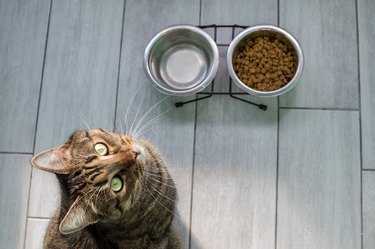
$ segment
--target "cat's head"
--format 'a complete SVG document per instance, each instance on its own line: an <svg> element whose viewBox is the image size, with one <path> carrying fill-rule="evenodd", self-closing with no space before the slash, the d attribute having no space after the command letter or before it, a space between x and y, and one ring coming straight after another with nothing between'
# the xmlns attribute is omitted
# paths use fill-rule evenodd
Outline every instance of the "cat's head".
<svg viewBox="0 0 375 249"><path fill-rule="evenodd" d="M65 189L67 191L69 200L69 210L60 224L60 233L67 234L80 230L88 225L96 223L100 221L105 222L120 219L124 212L132 207L139 197L141 193L141 180L144 174L144 166L149 157L147 148L147 143L143 141L138 141L132 137L106 131L102 129L97 129L86 131L78 131L74 133L66 143L56 148L51 149L38 154L32 158L31 163L34 167L63 176Z"/></svg>

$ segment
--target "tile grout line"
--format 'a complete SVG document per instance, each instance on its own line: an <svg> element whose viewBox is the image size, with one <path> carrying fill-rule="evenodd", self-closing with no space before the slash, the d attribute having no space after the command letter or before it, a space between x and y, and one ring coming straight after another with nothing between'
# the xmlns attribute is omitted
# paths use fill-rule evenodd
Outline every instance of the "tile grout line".
<svg viewBox="0 0 375 249"><path fill-rule="evenodd" d="M9 155L32 155L35 153L31 152L20 152L4 151L0 151L0 154Z"/></svg>
<svg viewBox="0 0 375 249"><path fill-rule="evenodd" d="M277 2L276 1L277 9L277 26L280 26L280 0L276 0Z"/></svg>
<svg viewBox="0 0 375 249"><path fill-rule="evenodd" d="M191 193L190 210L189 225L188 244L188 248L190 249L192 245L191 246L192 240L192 236L193 208L193 197L195 168L195 164L196 144L196 135L198 110L198 105L195 101L194 125L193 145L192 165L191 176ZM199 25L201 25L202 7L202 0L200 0L199 7ZM197 99L197 94L196 97Z"/></svg>
<svg viewBox="0 0 375 249"><path fill-rule="evenodd" d="M202 20L202 0L200 0L199 3L199 15L198 20L199 18L198 22L199 20L199 25L202 25L201 21L202 22L201 18Z"/></svg>
<svg viewBox="0 0 375 249"><path fill-rule="evenodd" d="M39 217L35 216L31 216L29 217L28 218L28 219L43 220L49 220L52 218L46 217Z"/></svg>
<svg viewBox="0 0 375 249"><path fill-rule="evenodd" d="M197 103L193 103L195 104L195 108L194 121L195 119L194 126L193 146L192 166L191 175L191 193L190 191L191 196L190 207L189 232L188 247L189 249L191 248L192 236L192 225L193 217L192 219L193 211L193 197L194 183L195 167L195 163L196 143L196 138L197 118Z"/></svg>
<svg viewBox="0 0 375 249"><path fill-rule="evenodd" d="M277 100L278 105L277 114L277 132L276 151L276 177L275 192L276 190L275 197L275 249L277 249L277 240L278 232L277 234L278 220L278 203L279 195L278 197L279 191L279 156L280 148L279 150L280 136L280 112L279 103L280 101L278 96L278 102Z"/></svg>
<svg viewBox="0 0 375 249"><path fill-rule="evenodd" d="M274 248L277 249L277 244L278 232L277 227L278 229L278 203L279 195L278 197L279 187L279 157L280 127L280 98L278 95L277 100L277 127L276 156L276 169L275 190L275 231ZM277 0L277 26L280 26L280 0Z"/></svg>
<svg viewBox="0 0 375 249"><path fill-rule="evenodd" d="M40 111L41 98L43 85L44 75L45 66L46 62L46 58L48 42L50 26L52 8L53 0L50 0L48 17L46 35L44 47L44 54L42 68L41 74L41 78L39 92L38 104L37 109L35 126L34 135L34 139L33 150L32 154L35 154L36 144L36 140L37 136L38 126ZM32 172L32 168L31 168L29 177L28 196L26 210L26 215L25 230L24 235L23 248L27 247L26 246L27 228L28 224L29 212L30 196L31 192Z"/></svg>
<svg viewBox="0 0 375 249"><path fill-rule="evenodd" d="M357 65L358 87L358 103L359 113L358 117L359 125L359 147L360 153L360 238L361 248L363 249L363 195L363 178L362 174L363 170L363 158L362 137L362 122L361 101L361 94L360 73L360 64L359 31L359 19L358 0L355 0L355 5L356 23L356 27L357 49Z"/></svg>
<svg viewBox="0 0 375 249"><path fill-rule="evenodd" d="M49 36L50 24L52 8L53 0L50 0L49 13L47 25L46 36L45 42L44 53L43 63L41 75L41 80L39 92L39 95L36 121L34 136L33 152L31 153L33 154L35 153L36 145L36 139L37 135L39 118L40 112L41 98L43 85L44 79L44 75L46 60L47 49Z"/></svg>
<svg viewBox="0 0 375 249"><path fill-rule="evenodd" d="M360 171L365 172L375 172L375 169L366 168L362 168L362 170Z"/></svg>
<svg viewBox="0 0 375 249"><path fill-rule="evenodd" d="M355 108L324 108L306 107L279 107L280 109L287 110L304 110L319 111L317 110L324 111L354 111L352 112L360 111L359 109Z"/></svg>
<svg viewBox="0 0 375 249"><path fill-rule="evenodd" d="M119 53L119 60L118 64L117 81L116 91L115 104L114 112L113 127L113 131L116 131L116 121L117 117L118 101L119 92L120 78L121 61L122 57L122 50L123 38L124 26L125 16L126 0L124 0L123 3L122 23L121 30L120 44Z"/></svg>

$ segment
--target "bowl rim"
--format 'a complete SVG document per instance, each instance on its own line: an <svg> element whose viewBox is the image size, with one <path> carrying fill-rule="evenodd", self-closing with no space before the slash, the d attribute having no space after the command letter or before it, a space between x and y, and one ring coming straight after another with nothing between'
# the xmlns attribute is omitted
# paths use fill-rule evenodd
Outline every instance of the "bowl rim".
<svg viewBox="0 0 375 249"><path fill-rule="evenodd" d="M262 24L249 27L239 33L232 41L229 46L227 53L227 66L229 74L232 79L237 86L249 94L264 97L273 97L278 96L285 93L291 89L295 86L302 73L304 66L304 56L301 45L296 38L290 33L284 29L280 27L272 25L266 24ZM298 60L297 69L292 79L284 86L276 90L270 91L260 91L252 88L248 86L239 79L234 70L232 60L234 50L238 44L242 39L246 37L250 34L262 30L270 30L278 33L284 36L292 45L296 51Z"/></svg>
<svg viewBox="0 0 375 249"><path fill-rule="evenodd" d="M210 35L205 32L204 30L193 25L187 24L178 24L169 26L156 33L153 37L149 42L145 49L143 60L143 64L144 70L149 79L154 83L153 86L158 90L163 93L168 95L179 96L187 96L195 94L201 91L209 85L215 77L218 69L219 63L219 53L217 45ZM181 90L182 89L173 89L164 87L153 75L151 72L149 64L149 58L153 47L156 42L164 36L176 30L176 29L193 31L204 38L207 42L212 51L212 63L208 72L208 76L196 86Z"/></svg>

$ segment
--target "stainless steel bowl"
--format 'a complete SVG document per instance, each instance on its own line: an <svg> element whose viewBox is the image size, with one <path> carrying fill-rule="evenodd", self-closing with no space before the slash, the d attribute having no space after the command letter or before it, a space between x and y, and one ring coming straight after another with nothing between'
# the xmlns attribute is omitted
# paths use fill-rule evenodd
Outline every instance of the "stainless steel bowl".
<svg viewBox="0 0 375 249"><path fill-rule="evenodd" d="M286 92L290 90L297 82L300 77L303 70L304 61L302 49L298 42L290 33L283 29L272 25L258 25L246 29L240 33L234 38L229 47L227 53L227 65L229 73L232 79L238 87L250 94L258 96L277 96ZM297 68L295 73L292 79L284 86L276 90L272 91L260 91L252 88L243 83L236 74L234 68L233 62L233 58L237 51L242 45L243 40L244 42L248 37L254 38L262 36L276 38L289 46L289 49L292 49L296 55L297 59Z"/></svg>
<svg viewBox="0 0 375 249"><path fill-rule="evenodd" d="M190 25L176 25L165 29L155 35L149 43L145 50L144 57L144 69L146 74L152 81L158 90L169 95L190 95L199 92L209 85L215 76L218 68L219 60L218 48L212 38L205 32L201 29Z"/></svg>

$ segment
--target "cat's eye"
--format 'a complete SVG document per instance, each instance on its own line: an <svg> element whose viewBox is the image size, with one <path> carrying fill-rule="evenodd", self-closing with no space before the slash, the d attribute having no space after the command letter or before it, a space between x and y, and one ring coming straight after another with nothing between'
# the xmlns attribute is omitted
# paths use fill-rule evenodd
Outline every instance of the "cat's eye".
<svg viewBox="0 0 375 249"><path fill-rule="evenodd" d="M102 143L99 143L95 144L94 148L96 152L97 153L102 156L108 155L108 149L106 145Z"/></svg>
<svg viewBox="0 0 375 249"><path fill-rule="evenodd" d="M121 190L123 185L123 183L121 179L121 178L115 176L115 177L112 178L111 183L111 189L115 192L117 192Z"/></svg>

